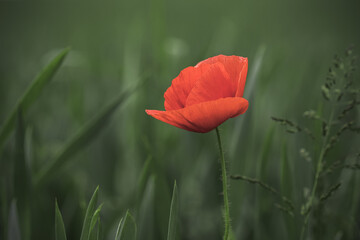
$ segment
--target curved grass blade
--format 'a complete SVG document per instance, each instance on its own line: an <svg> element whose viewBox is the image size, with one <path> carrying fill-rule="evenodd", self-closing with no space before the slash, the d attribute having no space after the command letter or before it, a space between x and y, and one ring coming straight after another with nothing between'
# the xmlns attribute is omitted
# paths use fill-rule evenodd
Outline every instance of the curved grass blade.
<svg viewBox="0 0 360 240"><path fill-rule="evenodd" d="M175 180L174 184L173 193L171 202L170 213L169 219L168 230L167 240L175 240L176 238L176 232L178 217L178 192L176 182Z"/></svg>
<svg viewBox="0 0 360 240"><path fill-rule="evenodd" d="M41 186L47 179L50 176L57 170L66 164L72 156L88 144L92 140L96 137L99 132L105 127L107 122L115 111L130 95L134 90L130 91L127 91L121 94L108 105L98 114L75 133L75 135L70 138L60 150L52 161L50 162L41 169L40 170L34 181L34 185L37 187Z"/></svg>
<svg viewBox="0 0 360 240"><path fill-rule="evenodd" d="M136 228L136 224L133 217L132 216L127 209L125 216L125 217L120 220L119 224L115 238L115 240L135 240L136 238L136 233L137 229Z"/></svg>
<svg viewBox="0 0 360 240"><path fill-rule="evenodd" d="M115 240L119 240L120 236L120 231L122 224L123 218L121 218L118 225L115 237Z"/></svg>
<svg viewBox="0 0 360 240"><path fill-rule="evenodd" d="M66 48L59 53L37 76L33 81L24 94L18 101L15 107L9 116L5 121L0 130L0 149L10 134L14 127L16 119L16 115L20 107L24 113L39 96L41 92L44 87L52 78L58 69L61 65L63 61L70 49L71 48Z"/></svg>
<svg viewBox="0 0 360 240"><path fill-rule="evenodd" d="M92 219L96 210L97 201L98 197L98 193L99 187L97 187L94 192L90 201L87 208L81 234L80 240L87 240L89 239L91 224Z"/></svg>
<svg viewBox="0 0 360 240"><path fill-rule="evenodd" d="M98 237L100 230L99 232L100 222L100 212L103 205L102 203L95 211L92 217L90 225L89 234L89 239L95 239ZM95 226L97 222L98 223L97 227L95 230Z"/></svg>
<svg viewBox="0 0 360 240"><path fill-rule="evenodd" d="M64 225L62 216L60 210L59 210L57 201L55 199L55 240L65 240L67 239L66 236L65 226Z"/></svg>

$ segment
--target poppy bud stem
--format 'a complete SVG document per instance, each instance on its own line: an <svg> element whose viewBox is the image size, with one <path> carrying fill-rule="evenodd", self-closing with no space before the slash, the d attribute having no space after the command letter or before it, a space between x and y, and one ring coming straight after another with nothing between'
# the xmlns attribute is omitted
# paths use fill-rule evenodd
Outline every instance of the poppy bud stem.
<svg viewBox="0 0 360 240"><path fill-rule="evenodd" d="M229 203L228 196L228 191L226 163L224 157L220 133L218 127L216 129L217 137L220 153L221 162L222 176L223 189L224 205L224 219L225 223L224 240L228 240L230 225Z"/></svg>

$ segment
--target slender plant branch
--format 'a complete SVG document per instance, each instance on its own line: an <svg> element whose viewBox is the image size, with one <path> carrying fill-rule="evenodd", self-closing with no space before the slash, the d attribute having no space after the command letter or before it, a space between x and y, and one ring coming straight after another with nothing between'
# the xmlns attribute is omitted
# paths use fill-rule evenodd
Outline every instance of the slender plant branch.
<svg viewBox="0 0 360 240"><path fill-rule="evenodd" d="M306 205L305 218L301 233L300 240L304 238L305 229L306 229L308 223L311 210L315 197L318 184L318 181L321 173L323 169L323 161L325 154L327 150L327 147L330 134L330 128L332 124L334 112L334 108L332 106L332 108L327 125L329 128L326 132L326 134L324 138L323 143L319 157L317 164L315 177L314 179L314 183L312 189L310 198L307 204Z"/></svg>
<svg viewBox="0 0 360 240"><path fill-rule="evenodd" d="M218 128L216 128L217 137L219 148L221 161L222 177L223 188L224 206L224 219L225 223L224 240L228 240L229 233L230 227L230 219L229 208L228 191L227 178L226 165L225 161L224 156L221 139L220 133Z"/></svg>

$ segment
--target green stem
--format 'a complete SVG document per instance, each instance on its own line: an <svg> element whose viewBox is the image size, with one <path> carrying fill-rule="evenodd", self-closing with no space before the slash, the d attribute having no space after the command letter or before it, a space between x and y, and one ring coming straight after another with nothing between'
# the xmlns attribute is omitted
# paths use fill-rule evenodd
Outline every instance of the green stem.
<svg viewBox="0 0 360 240"><path fill-rule="evenodd" d="M307 212L305 218L301 233L300 240L302 240L304 236L305 229L307 226L310 215L311 210L315 197L318 184L319 177L322 171L323 160L328 142L329 137L330 133L330 129L332 124L334 112L334 110L332 110L327 124L328 128L328 129L324 138L322 147L317 164L313 187L311 193L311 194L308 205L308 214Z"/></svg>
<svg viewBox="0 0 360 240"><path fill-rule="evenodd" d="M221 139L220 133L218 128L216 128L217 137L219 148L221 160L222 178L223 187L224 207L224 219L225 223L224 240L228 240L230 225L229 203L228 196L228 187L227 180L226 165L225 161L224 156Z"/></svg>

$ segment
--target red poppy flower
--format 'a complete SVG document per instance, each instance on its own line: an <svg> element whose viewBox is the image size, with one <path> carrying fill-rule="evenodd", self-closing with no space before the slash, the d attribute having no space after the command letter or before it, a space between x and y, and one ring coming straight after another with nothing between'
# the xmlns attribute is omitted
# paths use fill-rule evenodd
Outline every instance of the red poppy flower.
<svg viewBox="0 0 360 240"><path fill-rule="evenodd" d="M159 120L177 127L190 131L204 133L212 130L228 119L232 118L244 113L248 107L248 101L242 97L245 85L248 66L248 62L247 58L236 56L228 56L221 55L209 58L199 63L194 67L188 67L181 71L179 75L172 81L172 85L168 88L164 95L165 101L164 105L166 111L152 110L146 110L146 113Z"/></svg>

